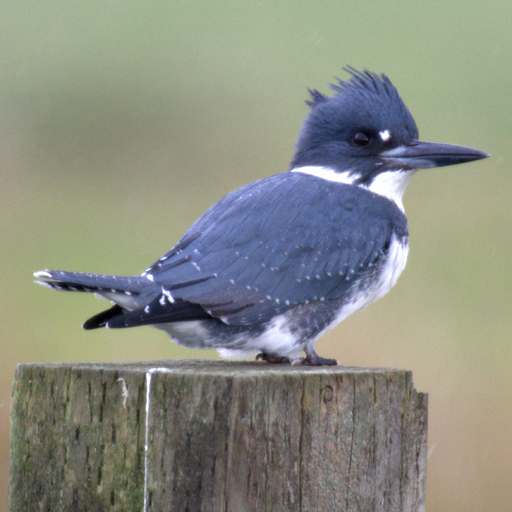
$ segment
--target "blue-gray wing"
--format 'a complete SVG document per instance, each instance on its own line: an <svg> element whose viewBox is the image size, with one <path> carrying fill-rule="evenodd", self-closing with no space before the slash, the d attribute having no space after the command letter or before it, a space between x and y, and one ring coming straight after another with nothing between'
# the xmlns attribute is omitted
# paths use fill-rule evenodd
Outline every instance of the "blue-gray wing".
<svg viewBox="0 0 512 512"><path fill-rule="evenodd" d="M387 255L393 235L401 239L407 236L407 223L404 215L391 201L355 186L331 182L296 172L288 172L264 179L234 191L216 204L192 225L175 247L146 271L161 288L163 295L153 298L152 309L158 318L139 315L143 320L129 325L180 320L179 308L185 309L190 313L196 307L197 318L216 317L232 325L244 325L268 321L275 314L302 304L339 298L366 272L380 264Z"/></svg>

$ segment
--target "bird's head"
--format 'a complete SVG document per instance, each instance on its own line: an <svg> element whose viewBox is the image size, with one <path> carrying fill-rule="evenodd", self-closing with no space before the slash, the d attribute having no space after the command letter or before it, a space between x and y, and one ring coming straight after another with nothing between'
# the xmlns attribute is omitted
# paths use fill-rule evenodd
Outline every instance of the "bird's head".
<svg viewBox="0 0 512 512"><path fill-rule="evenodd" d="M292 169L311 167L324 168L346 177L349 182L369 187L378 176L384 173L396 172L410 176L416 169L456 164L488 157L487 153L467 147L420 141L417 126L411 114L388 77L367 71L360 72L348 66L351 78L331 86L335 95L328 97L316 90L310 90L312 99L307 102L311 107L311 111L305 120L296 145L296 151L291 164Z"/></svg>

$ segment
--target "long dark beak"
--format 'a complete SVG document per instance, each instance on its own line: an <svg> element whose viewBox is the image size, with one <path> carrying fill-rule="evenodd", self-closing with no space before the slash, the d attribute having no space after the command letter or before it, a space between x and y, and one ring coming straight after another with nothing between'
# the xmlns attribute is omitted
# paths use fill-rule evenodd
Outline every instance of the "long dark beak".
<svg viewBox="0 0 512 512"><path fill-rule="evenodd" d="M379 156L386 165L390 165L398 167L402 169L416 169L446 166L473 161L489 157L490 155L483 151L467 147L448 144L419 141L413 141L412 143L381 152Z"/></svg>

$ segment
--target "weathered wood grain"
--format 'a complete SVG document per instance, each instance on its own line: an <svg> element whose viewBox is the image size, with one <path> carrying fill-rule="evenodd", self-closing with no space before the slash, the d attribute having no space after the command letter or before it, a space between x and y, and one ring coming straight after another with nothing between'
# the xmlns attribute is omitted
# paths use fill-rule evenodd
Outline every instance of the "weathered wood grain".
<svg viewBox="0 0 512 512"><path fill-rule="evenodd" d="M390 369L308 368L249 363L194 360L141 363L69 364L22 364L17 367L13 390L11 432L10 511L187 511L192 512L297 511L424 511L427 443L427 396L414 390L410 372Z"/></svg>

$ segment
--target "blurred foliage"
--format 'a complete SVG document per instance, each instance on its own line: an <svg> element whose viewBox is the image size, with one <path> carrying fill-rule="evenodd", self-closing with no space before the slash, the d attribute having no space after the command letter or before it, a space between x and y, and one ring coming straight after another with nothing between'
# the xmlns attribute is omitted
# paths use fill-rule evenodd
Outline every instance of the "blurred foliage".
<svg viewBox="0 0 512 512"><path fill-rule="evenodd" d="M0 394L0 510L6 510L9 391L15 363L27 361L132 360L189 357L216 357L216 353L185 350L169 342L161 331L144 328L122 331L82 332L79 324L104 306L88 296L52 293L32 285L31 272L47 268L136 275L172 246L192 221L223 194L247 182L287 169L300 123L305 114L306 86L328 91L327 86L346 64L388 74L415 116L422 138L474 146L491 152L493 159L457 167L419 172L404 198L410 222L411 253L407 269L390 295L361 314L356 314L317 344L320 352L347 365L403 367L413 369L416 388L430 395L428 511L508 510L512 497L511 321L512 315L512 194L509 150L512 119L512 11L508 2L388 2L364 0L357 2L209 2L59 1L33 2L2 2L0 14L0 234L2 273L0 292L1 327Z"/></svg>

